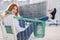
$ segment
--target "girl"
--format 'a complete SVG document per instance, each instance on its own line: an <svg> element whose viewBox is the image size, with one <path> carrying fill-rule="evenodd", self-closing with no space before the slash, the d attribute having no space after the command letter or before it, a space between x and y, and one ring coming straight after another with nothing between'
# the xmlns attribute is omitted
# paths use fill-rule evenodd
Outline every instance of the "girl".
<svg viewBox="0 0 60 40"><path fill-rule="evenodd" d="M14 3L13 3L8 7L7 11L4 11L6 12L2 14L2 16L4 20L4 24L5 26L9 26L13 27L13 23L16 30L17 38L17 40L28 40L30 36L35 28L36 26L37 28L38 23L34 22L32 22L27 28L23 27L25 28L22 28L19 23L21 21L19 21L13 17L16 16L18 17L18 5ZM38 20L43 20L44 21L48 20L49 16L51 18L52 17L51 13L50 15L40 19ZM24 25L26 24L22 24L26 22L25 21L21 24ZM19 17L20 17L20 16L19 15Z"/></svg>

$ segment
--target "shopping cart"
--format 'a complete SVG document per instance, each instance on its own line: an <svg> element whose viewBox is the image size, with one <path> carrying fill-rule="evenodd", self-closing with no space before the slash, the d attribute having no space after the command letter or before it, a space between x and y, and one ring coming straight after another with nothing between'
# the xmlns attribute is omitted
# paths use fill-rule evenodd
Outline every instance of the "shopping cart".
<svg viewBox="0 0 60 40"><path fill-rule="evenodd" d="M21 23L20 24L24 25L26 27L24 24L25 21L26 23L29 22L30 23L28 28L26 28L26 30L24 30L23 32L20 32L17 34L17 40L28 40L32 33L32 32L34 32L34 35L35 37L42 38L45 36L45 21L39 20L38 19L24 18L23 17L13 17L19 20L19 21L21 21ZM22 26L24 28L24 27ZM23 22L23 23L22 22Z"/></svg>

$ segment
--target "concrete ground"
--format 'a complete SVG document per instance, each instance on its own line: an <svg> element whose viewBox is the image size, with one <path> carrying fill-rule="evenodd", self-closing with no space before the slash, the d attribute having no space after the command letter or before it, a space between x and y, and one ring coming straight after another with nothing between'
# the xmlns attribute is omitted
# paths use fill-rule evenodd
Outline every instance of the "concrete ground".
<svg viewBox="0 0 60 40"><path fill-rule="evenodd" d="M30 40L60 40L60 26L54 26L56 25L50 26L47 25L45 31L46 29L45 33L45 37L43 38L38 38L34 37L33 32L30 38Z"/></svg>
<svg viewBox="0 0 60 40"><path fill-rule="evenodd" d="M50 26L47 25L45 31L46 29L45 33L45 37L43 38L38 38L34 37L33 32L30 38L30 40L60 40L60 26L54 26L56 25ZM0 29L0 40L4 40L3 39L2 35L3 37L2 33L3 34L1 30L1 27Z"/></svg>

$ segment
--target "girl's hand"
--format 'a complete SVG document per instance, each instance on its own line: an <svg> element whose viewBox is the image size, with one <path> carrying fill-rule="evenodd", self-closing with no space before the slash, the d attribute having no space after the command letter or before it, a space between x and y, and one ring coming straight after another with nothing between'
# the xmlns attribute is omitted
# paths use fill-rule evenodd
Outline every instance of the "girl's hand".
<svg viewBox="0 0 60 40"><path fill-rule="evenodd" d="M5 11L4 13L1 14L1 17L4 18L8 15Z"/></svg>

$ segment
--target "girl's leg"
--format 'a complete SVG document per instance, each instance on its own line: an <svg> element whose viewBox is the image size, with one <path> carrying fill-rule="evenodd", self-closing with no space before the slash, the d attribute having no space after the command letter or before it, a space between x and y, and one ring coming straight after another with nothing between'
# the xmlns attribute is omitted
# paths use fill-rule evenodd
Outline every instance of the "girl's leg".
<svg viewBox="0 0 60 40"><path fill-rule="evenodd" d="M20 20L19 23L20 27L25 28L25 21L24 20Z"/></svg>
<svg viewBox="0 0 60 40"><path fill-rule="evenodd" d="M41 18L38 20L46 21L50 18L47 16L45 17Z"/></svg>
<svg viewBox="0 0 60 40"><path fill-rule="evenodd" d="M29 27L25 30L23 31L18 33L17 36L17 40L28 40L30 36L34 30L38 23L34 22L32 22Z"/></svg>

